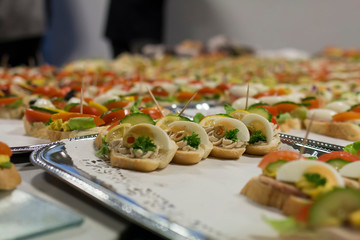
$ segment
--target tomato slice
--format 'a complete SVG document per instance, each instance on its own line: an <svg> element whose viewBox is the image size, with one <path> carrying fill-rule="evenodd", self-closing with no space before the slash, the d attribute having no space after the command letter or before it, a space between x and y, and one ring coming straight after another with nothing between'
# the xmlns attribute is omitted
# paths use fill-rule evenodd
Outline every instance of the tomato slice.
<svg viewBox="0 0 360 240"><path fill-rule="evenodd" d="M83 114L72 112L62 112L60 113L59 113L51 115L51 119L54 121L60 119L62 119L63 122L67 121L72 118L79 117L93 117L94 119L95 125L98 126L103 125L105 122L98 116L87 114Z"/></svg>
<svg viewBox="0 0 360 240"><path fill-rule="evenodd" d="M191 97L196 93L192 92L187 92L183 91L185 92L179 92L177 95L177 100L181 102L185 102L191 99ZM197 101L199 101L201 98L202 97L198 94L196 94L195 98L192 100Z"/></svg>
<svg viewBox="0 0 360 240"><path fill-rule="evenodd" d="M339 113L333 116L333 120L336 121L340 122L349 121L357 119L360 119L360 112L341 112L343 113Z"/></svg>
<svg viewBox="0 0 360 240"><path fill-rule="evenodd" d="M8 105L13 103L14 102L19 99L21 99L21 97L7 97L5 98L0 98L0 106Z"/></svg>
<svg viewBox="0 0 360 240"><path fill-rule="evenodd" d="M99 110L97 108L84 105L83 106L83 114L87 114L99 116L103 113ZM80 113L81 108L80 105L76 105L72 107L69 109L69 113L70 112Z"/></svg>
<svg viewBox="0 0 360 240"><path fill-rule="evenodd" d="M141 109L140 111L149 115L150 115L151 118L155 120L162 118L162 114L157 107L148 107L150 108Z"/></svg>
<svg viewBox="0 0 360 240"><path fill-rule="evenodd" d="M46 96L50 98L57 97L62 97L63 94L58 90L52 87L48 86L37 87L33 92L35 94L40 94L38 95Z"/></svg>
<svg viewBox="0 0 360 240"><path fill-rule="evenodd" d="M142 98L141 101L145 103L149 103L154 101L153 100L151 96L146 96Z"/></svg>
<svg viewBox="0 0 360 240"><path fill-rule="evenodd" d="M267 91L263 92L260 93L254 96L254 98L258 98L266 96L276 96L274 95L278 96L285 95L289 93L289 90L282 88L278 88L280 89L271 89Z"/></svg>
<svg viewBox="0 0 360 240"><path fill-rule="evenodd" d="M12 156L12 152L10 148L6 143L2 142L0 142L0 155L6 155L10 157Z"/></svg>
<svg viewBox="0 0 360 240"><path fill-rule="evenodd" d="M359 158L352 154L348 152L340 151L335 151L321 155L318 159L320 161L326 162L332 159L336 159L339 158L348 161L353 162L351 161L356 161L360 160Z"/></svg>
<svg viewBox="0 0 360 240"><path fill-rule="evenodd" d="M279 114L279 110L276 106L262 105L258 105L255 107L262 107L269 111L270 114L274 116L277 116Z"/></svg>
<svg viewBox="0 0 360 240"><path fill-rule="evenodd" d="M52 114L28 108L25 111L25 117L27 121L31 123L36 122L46 122L51 118Z"/></svg>
<svg viewBox="0 0 360 240"><path fill-rule="evenodd" d="M129 103L129 101L125 101L119 100L121 101L117 101L111 102L105 105L105 107L109 110L116 108L122 108L126 107Z"/></svg>
<svg viewBox="0 0 360 240"><path fill-rule="evenodd" d="M302 101L302 103L308 104L310 105L305 107L308 109L313 109L320 108L320 100L318 99L310 99Z"/></svg>
<svg viewBox="0 0 360 240"><path fill-rule="evenodd" d="M53 100L52 103L56 108L60 109L64 109L67 104L67 102L65 101L57 100Z"/></svg>
<svg viewBox="0 0 360 240"><path fill-rule="evenodd" d="M299 107L300 107L299 105L291 103L281 103L273 105L274 106L277 108L279 113L285 113L290 112Z"/></svg>
<svg viewBox="0 0 360 240"><path fill-rule="evenodd" d="M167 97L169 96L169 92L168 92L161 87L159 86L157 86L153 88L152 91L153 95L156 96L163 97Z"/></svg>
<svg viewBox="0 0 360 240"><path fill-rule="evenodd" d="M216 88L223 92L231 88L232 86L233 88L233 84L231 83L221 83L223 84L219 84Z"/></svg>
<svg viewBox="0 0 360 240"><path fill-rule="evenodd" d="M297 212L295 216L295 220L298 222L305 223L307 223L309 219L309 215L312 204L308 203L310 204L308 204L303 207Z"/></svg>
<svg viewBox="0 0 360 240"><path fill-rule="evenodd" d="M119 121L125 117L126 115L130 114L130 110L128 109L121 109L123 110L118 110L110 112L106 114L102 117L102 119L105 123L105 125L109 125L115 122L115 121Z"/></svg>
<svg viewBox="0 0 360 240"><path fill-rule="evenodd" d="M268 166L269 163L274 162L280 160L290 161L297 160L299 157L299 153L292 151L287 151L281 150L283 151L276 151L269 153L263 157L263 158L258 165L259 168L264 169Z"/></svg>
<svg viewBox="0 0 360 240"><path fill-rule="evenodd" d="M355 106L351 109L351 112L356 112L360 113L360 104L359 104Z"/></svg>

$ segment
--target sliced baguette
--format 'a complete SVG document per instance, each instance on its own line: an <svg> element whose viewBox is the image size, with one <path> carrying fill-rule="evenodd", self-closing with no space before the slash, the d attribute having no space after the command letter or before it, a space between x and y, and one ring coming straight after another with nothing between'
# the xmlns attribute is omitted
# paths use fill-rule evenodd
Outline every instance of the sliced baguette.
<svg viewBox="0 0 360 240"><path fill-rule="evenodd" d="M14 108L0 107L0 118L5 119L21 119L23 117L24 111L24 107L20 106L21 107Z"/></svg>
<svg viewBox="0 0 360 240"><path fill-rule="evenodd" d="M95 127L90 129L84 130L65 131L60 131L47 129L47 133L50 140L51 141L57 141L63 139L71 138L89 135L97 134L103 130L104 129L106 129L106 127Z"/></svg>
<svg viewBox="0 0 360 240"><path fill-rule="evenodd" d="M279 124L280 130L282 132L289 132L291 128L292 129L297 129L295 130L301 129L302 125L302 121L300 119L296 118L289 118L284 120L286 122Z"/></svg>
<svg viewBox="0 0 360 240"><path fill-rule="evenodd" d="M27 121L25 117L23 119L24 127L26 134L33 137L44 139L49 139L48 132L48 126L47 126L42 122L37 122L31 123Z"/></svg>
<svg viewBox="0 0 360 240"><path fill-rule="evenodd" d="M21 177L19 173L17 171L14 165L15 164L11 164L11 168L1 168L0 166L0 189L3 190L9 190L13 189L21 183Z"/></svg>
<svg viewBox="0 0 360 240"><path fill-rule="evenodd" d="M236 159L240 158L245 151L247 149L243 148L237 148L227 149L220 147L214 146L210 154L210 156L222 159Z"/></svg>
<svg viewBox="0 0 360 240"><path fill-rule="evenodd" d="M337 138L353 141L360 141L360 127L357 125L352 123L346 122L339 122L329 121L331 122L323 121L318 121L314 120L311 127L310 131L316 133L332 137ZM307 119L304 122L306 128L308 128L310 121L311 120Z"/></svg>
<svg viewBox="0 0 360 240"><path fill-rule="evenodd" d="M177 150L175 155L172 161L172 163L181 164L187 164L185 165L195 164L199 162L200 162L204 155L204 150L201 148L197 149L199 150L193 151L187 151Z"/></svg>
<svg viewBox="0 0 360 240"><path fill-rule="evenodd" d="M262 155L262 156L274 151L277 149L280 143L280 139L279 135L276 135L271 141L270 143L262 145L250 144L246 146L246 151L244 151L248 154L257 155Z"/></svg>
<svg viewBox="0 0 360 240"><path fill-rule="evenodd" d="M303 197L294 195L291 191L284 190L284 188L276 187L274 185L268 184L259 177L254 177L245 185L240 193L246 196L252 200L262 205L274 207L278 209L288 216L296 215L298 211L307 205L311 203L311 200ZM280 183L285 184L286 183Z"/></svg>

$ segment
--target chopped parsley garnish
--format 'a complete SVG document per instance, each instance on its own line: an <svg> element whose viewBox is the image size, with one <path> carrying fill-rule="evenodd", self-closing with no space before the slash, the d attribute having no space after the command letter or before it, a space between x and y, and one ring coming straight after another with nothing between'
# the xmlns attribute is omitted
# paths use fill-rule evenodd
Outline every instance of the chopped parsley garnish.
<svg viewBox="0 0 360 240"><path fill-rule="evenodd" d="M101 156L108 155L110 151L108 142L105 141L106 136L105 135L102 139L102 143L101 148L95 153L99 156Z"/></svg>
<svg viewBox="0 0 360 240"><path fill-rule="evenodd" d="M327 179L320 176L320 174L316 173L305 173L304 176L308 182L313 183L316 187L320 186L324 186L326 184L327 180Z"/></svg>
<svg viewBox="0 0 360 240"><path fill-rule="evenodd" d="M252 135L253 136L250 136L249 144L253 144L257 142L262 141L266 142L266 136L259 130L255 131Z"/></svg>
<svg viewBox="0 0 360 240"><path fill-rule="evenodd" d="M136 150L142 150L143 154L147 153L149 151L155 152L156 146L153 142L149 137L141 136L137 138L136 138L133 144L133 149Z"/></svg>
<svg viewBox="0 0 360 240"><path fill-rule="evenodd" d="M200 138L197 133L193 133L191 134L193 135L184 137L184 141L186 141L188 145L196 149L198 149L198 148L200 144Z"/></svg>
<svg viewBox="0 0 360 240"><path fill-rule="evenodd" d="M50 117L48 121L44 123L46 126L49 126L53 121Z"/></svg>
<svg viewBox="0 0 360 240"><path fill-rule="evenodd" d="M229 114L237 110L231 106L227 104L226 105L225 103L224 108L226 112L226 114Z"/></svg>
<svg viewBox="0 0 360 240"><path fill-rule="evenodd" d="M227 139L232 140L232 142L236 142L238 140L237 135L237 134L239 131L240 130L236 128L225 132L224 138L225 137Z"/></svg>

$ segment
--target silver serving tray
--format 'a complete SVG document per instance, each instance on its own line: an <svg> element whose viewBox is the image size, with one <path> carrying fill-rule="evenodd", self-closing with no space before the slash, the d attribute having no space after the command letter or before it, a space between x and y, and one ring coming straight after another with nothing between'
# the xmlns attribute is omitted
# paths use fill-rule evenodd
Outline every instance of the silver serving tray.
<svg viewBox="0 0 360 240"><path fill-rule="evenodd" d="M37 149L31 154L30 159L33 164L42 168L49 173L72 186L96 200L101 204L109 208L123 217L127 218L128 220L162 236L171 239L211 239L201 233L192 230L170 221L165 218L150 212L140 206L127 197L116 193L106 188L93 180L85 173L73 166L71 157L65 152L65 144L60 141L43 145L41 149ZM337 150L342 150L343 146L334 145L312 140L308 140L305 146L305 153L315 156L319 156L325 153ZM280 134L281 141L286 144L296 149L300 149L304 138L301 138L285 134ZM97 135L86 136L69 139L71 141L93 140Z"/></svg>

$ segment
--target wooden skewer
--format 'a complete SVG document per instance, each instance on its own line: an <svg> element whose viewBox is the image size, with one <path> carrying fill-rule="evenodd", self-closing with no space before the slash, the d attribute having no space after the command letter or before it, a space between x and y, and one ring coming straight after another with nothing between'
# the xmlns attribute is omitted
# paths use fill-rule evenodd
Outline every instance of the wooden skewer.
<svg viewBox="0 0 360 240"><path fill-rule="evenodd" d="M298 159L301 159L302 154L303 155L305 149L306 141L307 143L309 133L314 119L314 115L312 115L307 129L306 132L304 139L302 143L302 146L301 146Z"/></svg>
<svg viewBox="0 0 360 240"><path fill-rule="evenodd" d="M248 107L248 102L249 94L249 90L250 82L248 82L247 90L246 99L245 109L244 109L245 111Z"/></svg>
<svg viewBox="0 0 360 240"><path fill-rule="evenodd" d="M148 86L147 89L152 98L156 105L162 116L163 118L165 115L163 113L162 109L160 105L149 88Z"/></svg>
<svg viewBox="0 0 360 240"><path fill-rule="evenodd" d="M140 80L139 85L140 83L139 91L139 95L142 96L143 96L143 90L142 92L143 88L143 78L144 77L140 76Z"/></svg>
<svg viewBox="0 0 360 240"><path fill-rule="evenodd" d="M194 94L186 104L179 114L177 115L180 116L181 116L186 109L193 100L197 94L198 92L197 90Z"/></svg>

